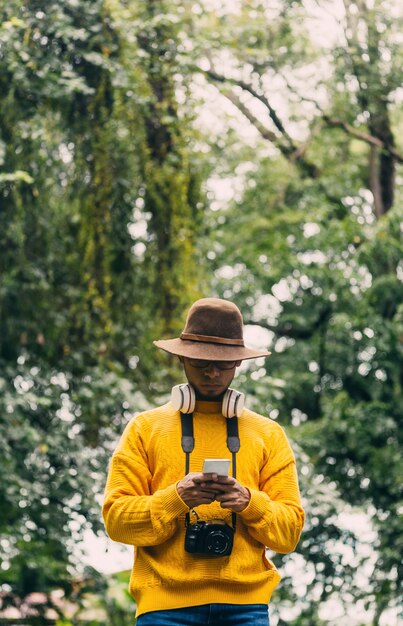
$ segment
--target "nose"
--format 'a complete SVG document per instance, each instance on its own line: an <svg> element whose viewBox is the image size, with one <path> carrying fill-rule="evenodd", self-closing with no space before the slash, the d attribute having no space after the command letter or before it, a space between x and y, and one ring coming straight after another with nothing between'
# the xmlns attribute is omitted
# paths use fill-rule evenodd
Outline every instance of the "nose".
<svg viewBox="0 0 403 626"><path fill-rule="evenodd" d="M210 362L206 368L205 369L205 375L212 379L220 375L220 371L219 369L214 362Z"/></svg>

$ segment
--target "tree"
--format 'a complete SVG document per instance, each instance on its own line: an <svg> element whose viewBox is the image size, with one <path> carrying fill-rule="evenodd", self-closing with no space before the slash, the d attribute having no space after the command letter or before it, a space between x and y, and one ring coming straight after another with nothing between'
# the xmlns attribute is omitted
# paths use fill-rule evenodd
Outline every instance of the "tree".
<svg viewBox="0 0 403 626"><path fill-rule="evenodd" d="M136 17L141 24L136 33L137 42L145 84L146 102L143 110L144 128L144 140L142 158L144 189L144 209L150 214L149 225L150 232L148 258L155 266L154 289L158 286L158 299L152 303L160 309L163 332L177 331L177 324L187 306L197 291L193 286L196 280L194 248L197 222L197 176L194 171L190 152L187 146L186 125L189 121L187 115L181 120L176 91L181 88L188 93L183 77L178 77L179 68L178 57L181 44L180 35L180 22L175 12L176 6L161 0L154 0L150 2L140 2ZM187 268L186 274L181 270Z"/></svg>
<svg viewBox="0 0 403 626"><path fill-rule="evenodd" d="M169 327L176 307L184 306L188 295L183 269L175 269L175 277L168 275L170 264L191 258L194 226L189 217L197 201L197 185L189 170L182 172L186 157L180 118L166 121L166 113L176 111L176 93L172 86L172 59L160 52L143 64L137 40L126 39L125 10L117 3L90 2L66 3L22 3L16 0L3 7L0 62L2 94L0 131L3 172L0 177L1 314L3 330L0 343L2 398L2 455L11 480L2 487L4 506L0 530L5 556L0 582L10 602L17 604L31 590L49 591L57 585L71 591L73 567L78 567L75 545L87 527L100 532L100 500L110 448L130 416L127 409L139 410L146 407L145 394L149 392L152 344L145 341L155 328ZM153 209L153 219L147 263L135 248L142 240L133 227ZM167 91L159 101L148 84L158 79L152 74L159 62L160 77L169 76ZM165 228L161 210L167 217L178 216L170 232L170 252L168 256L158 230ZM161 123L170 132L172 146L161 147L151 131ZM140 42L142 31L154 28L152 14L134 26ZM167 196L159 203L159 181L169 182L174 202ZM154 105L146 120L144 100ZM183 235L174 241L178 223ZM163 159L165 147L173 158ZM139 202L145 194L147 204Z"/></svg>
<svg viewBox="0 0 403 626"><path fill-rule="evenodd" d="M378 532L378 557L365 598L377 625L387 605L396 605L399 592L399 563L388 546L400 541L401 533L397 518L401 442L398 427L401 380L399 338L401 323L401 245L398 225L401 217L401 191L396 186L395 170L401 163L401 148L397 144L401 123L396 90L402 79L394 37L401 15L395 11L389 21L388 3L348 4L340 20L339 38L319 47L309 35L309 13L302 3L280 3L274 8L259 1L219 15L203 13L199 60L192 68L206 77L236 108L257 133L254 145L244 147L234 131L236 123L227 131L226 150L216 160L230 182L242 190L228 206L211 214L211 236L205 249L213 263L215 292L236 300L242 309L252 311L246 322L265 332L273 353L265 366L259 364L250 377L239 380L256 396L255 407L275 418L280 415L313 464L316 472L338 488L338 498L365 509ZM300 548L309 563L318 561L314 547L333 545L342 529L326 523L328 509L324 504L315 524L309 526ZM315 583L322 581L322 600L341 591L333 586L343 572L345 588L358 600L361 596L352 579L336 560L328 562L321 550ZM379 471L389 457L389 476ZM224 48L229 61L223 65ZM352 533L351 547L358 545Z"/></svg>
<svg viewBox="0 0 403 626"><path fill-rule="evenodd" d="M281 622L320 625L327 600L334 595L356 603L368 603L377 626L386 608L398 603L398 542L402 530L397 516L401 439L398 423L401 383L399 338L402 332L400 219L401 195L397 173L401 163L399 91L401 67L397 36L402 13L389 0L340 5L315 3L322 20L333 14L335 29L331 37L318 37L309 5L295 1L220 3L141 1L127 5L116 0L66 3L13 0L4 5L0 37L0 249L0 301L3 332L0 337L2 454L8 479L0 489L3 504L0 530L5 566L0 572L0 585L15 605L31 589L71 588L72 567L77 567L74 545L84 528L99 529L99 495L113 442L132 413L147 407L149 398L166 397L166 381L179 375L173 364L154 353L152 338L177 333L190 300L209 291L238 302L249 328L263 334L273 352L269 360L241 373L238 382L248 394L248 405L282 422L295 442L309 520L298 554L280 559L286 580L274 600ZM365 591L358 588L355 571L369 558L359 534L343 522L343 510L353 511L364 511L377 533L374 541L378 561ZM233 191L231 201L223 206L213 194L217 177ZM300 567L311 574L303 592L292 584ZM203 122L209 96L214 102L207 129ZM299 616L287 614L287 602L299 608Z"/></svg>

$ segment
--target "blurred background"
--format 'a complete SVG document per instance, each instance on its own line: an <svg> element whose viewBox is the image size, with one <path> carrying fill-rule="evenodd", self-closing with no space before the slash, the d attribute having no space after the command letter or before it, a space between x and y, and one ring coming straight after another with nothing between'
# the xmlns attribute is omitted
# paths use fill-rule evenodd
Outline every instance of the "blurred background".
<svg viewBox="0 0 403 626"><path fill-rule="evenodd" d="M0 468L0 625L89 626L134 624L134 605L126 590L132 554L105 539L100 510L108 461L121 432L133 414L167 400L171 385L183 381L176 362L151 346L154 338L176 336L183 326L185 312L195 297L216 296L233 300L243 311L248 343L273 351L270 358L243 365L234 385L246 393L249 407L279 422L286 430L296 452L308 522L296 554L273 557L284 578L271 603L272 626L398 626L401 599L402 505L401 427L403 308L402 218L403 106L403 8L397 1L379 0L0 0Z"/></svg>

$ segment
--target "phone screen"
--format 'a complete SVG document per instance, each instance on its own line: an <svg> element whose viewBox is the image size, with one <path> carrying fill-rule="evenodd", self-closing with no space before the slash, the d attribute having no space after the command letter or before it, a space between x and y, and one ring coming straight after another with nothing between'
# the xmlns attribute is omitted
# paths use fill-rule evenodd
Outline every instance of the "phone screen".
<svg viewBox="0 0 403 626"><path fill-rule="evenodd" d="M230 465L230 459L205 459L203 466L203 473L215 473L220 476L228 476L229 469Z"/></svg>

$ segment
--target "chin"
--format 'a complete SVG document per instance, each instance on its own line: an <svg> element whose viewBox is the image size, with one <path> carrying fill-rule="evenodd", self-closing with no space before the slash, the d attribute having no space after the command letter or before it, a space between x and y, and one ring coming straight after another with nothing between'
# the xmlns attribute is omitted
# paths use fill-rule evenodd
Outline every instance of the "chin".
<svg viewBox="0 0 403 626"><path fill-rule="evenodd" d="M196 395L199 400L210 401L217 401L223 398L223 392L219 389L218 388L216 393L212 392L208 392L208 393L198 390L197 391Z"/></svg>

